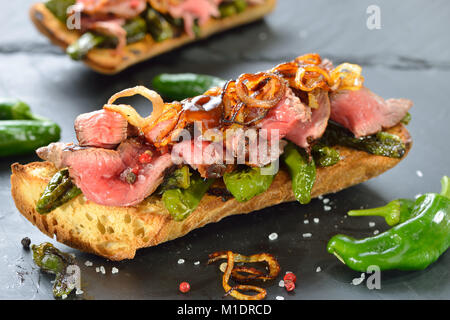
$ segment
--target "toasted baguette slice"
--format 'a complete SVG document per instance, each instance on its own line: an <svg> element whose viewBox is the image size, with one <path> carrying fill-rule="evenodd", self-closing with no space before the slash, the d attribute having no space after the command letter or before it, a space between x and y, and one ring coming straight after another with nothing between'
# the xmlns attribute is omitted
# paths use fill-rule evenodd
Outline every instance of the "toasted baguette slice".
<svg viewBox="0 0 450 320"><path fill-rule="evenodd" d="M123 55L114 54L114 50L110 49L95 49L90 51L84 61L89 67L98 72L105 74L115 74L125 69L130 66L179 47L191 42L206 38L216 33L255 21L263 17L272 11L276 5L276 0L266 0L264 4L249 7L242 13L221 19L212 19L200 28L200 36L197 38L190 37L186 34L176 38L167 40L160 42L155 42L149 34L142 40L132 44L127 45ZM40 32L46 36L55 44L65 50L68 46L76 41L80 37L80 33L75 30L70 30L49 11L43 3L35 3L30 10L30 16L33 22Z"/></svg>
<svg viewBox="0 0 450 320"><path fill-rule="evenodd" d="M108 207L88 201L81 195L46 215L40 215L35 209L36 203L50 179L57 171L53 164L46 162L36 162L25 165L13 164L11 177L12 195L18 210L44 233L51 237L55 234L57 240L69 246L113 260L132 259L137 249L156 245L182 236L193 230L231 215L247 213L284 202L295 201L288 172L280 170L269 189L265 192L244 203L231 199L225 202L219 197L207 195L203 198L198 207L188 218L181 222L174 221L168 213L159 197L151 196L139 205L134 207ZM338 147L342 160L330 167L318 168L316 179L312 192L312 197L335 192L370 179L395 166L401 159L376 156L360 151L343 147ZM412 142L409 133L403 125L399 124L388 131L401 137L409 152Z"/></svg>

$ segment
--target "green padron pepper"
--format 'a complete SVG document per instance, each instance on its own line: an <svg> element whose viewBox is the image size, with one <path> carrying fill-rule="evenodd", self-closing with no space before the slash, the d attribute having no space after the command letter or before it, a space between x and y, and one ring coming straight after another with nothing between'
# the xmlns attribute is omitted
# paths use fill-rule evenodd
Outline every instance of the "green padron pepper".
<svg viewBox="0 0 450 320"><path fill-rule="evenodd" d="M51 11L56 18L65 24L67 19L67 11L69 7L75 5L76 1L77 0L50 0L46 2L45 1L45 5L48 10Z"/></svg>
<svg viewBox="0 0 450 320"><path fill-rule="evenodd" d="M333 165L340 161L340 156L339 152L335 149L331 147L325 145L319 142L313 146L311 152L314 159L316 165L322 167L332 166Z"/></svg>
<svg viewBox="0 0 450 320"><path fill-rule="evenodd" d="M187 189L190 185L190 180L191 172L190 174L189 166L182 166L182 167L175 170L174 172L164 179L163 183L160 185L157 191L160 195L161 194L168 190L173 189L181 188L182 189Z"/></svg>
<svg viewBox="0 0 450 320"><path fill-rule="evenodd" d="M174 31L171 24L169 22L165 17L155 10L151 8L149 8L146 13L145 17L147 22L147 29L156 43L157 42L161 42L165 40L170 39L174 37Z"/></svg>
<svg viewBox="0 0 450 320"><path fill-rule="evenodd" d="M443 177L442 182L442 194L428 193L417 198L411 208L409 201L400 200L392 202L383 208L378 208L373 211L375 215L383 214L390 225L398 221L394 227L376 236L358 240L345 235L336 235L328 242L327 250L352 269L361 272L366 272L369 266L376 265L382 270L396 269L403 270L420 270L424 269L437 260L448 248L450 244L450 191L448 187L448 177ZM364 210L362 215L367 215L368 210Z"/></svg>
<svg viewBox="0 0 450 320"><path fill-rule="evenodd" d="M266 191L272 183L275 176L270 168L266 166L267 173L271 173L273 174L264 174L266 171L262 171L260 167L247 167L241 170L236 170L232 172L223 174L223 180L228 190L235 197L237 201L242 202L248 201L257 195Z"/></svg>
<svg viewBox="0 0 450 320"><path fill-rule="evenodd" d="M36 211L41 214L46 214L50 212L72 199L81 194L81 190L77 186L73 184L71 178L70 178L68 169L62 169L55 174L51 179L41 196L36 205Z"/></svg>
<svg viewBox="0 0 450 320"><path fill-rule="evenodd" d="M69 272L68 267L76 265L73 256L63 252L54 247L51 243L46 242L39 245L32 245L31 247L33 254L33 259L37 266L44 272L56 275L55 281L53 285L53 293L54 297L61 297L69 295L75 287L78 279L76 277L80 275Z"/></svg>
<svg viewBox="0 0 450 320"><path fill-rule="evenodd" d="M292 189L297 200L302 204L306 204L310 202L311 198L311 193L316 177L316 167L313 159L310 159L304 150L298 148L290 142L285 148L282 158L290 174L292 183Z"/></svg>
<svg viewBox="0 0 450 320"><path fill-rule="evenodd" d="M186 189L178 188L165 191L162 196L162 201L174 220L181 221L187 218L196 208L212 183L214 182L214 179L209 179L205 180L197 174L193 174L190 178L190 186Z"/></svg>
<svg viewBox="0 0 450 320"><path fill-rule="evenodd" d="M359 138L355 138L353 134L348 130L341 126L332 122L329 122L326 130L320 141L327 146L340 145L345 146L377 155L395 158L400 158L405 154L406 150L405 146L401 139L397 136L386 132L381 131L376 134Z"/></svg>
<svg viewBox="0 0 450 320"><path fill-rule="evenodd" d="M0 98L0 120L40 120L41 118L34 115L33 114L28 104L24 102L17 99Z"/></svg>

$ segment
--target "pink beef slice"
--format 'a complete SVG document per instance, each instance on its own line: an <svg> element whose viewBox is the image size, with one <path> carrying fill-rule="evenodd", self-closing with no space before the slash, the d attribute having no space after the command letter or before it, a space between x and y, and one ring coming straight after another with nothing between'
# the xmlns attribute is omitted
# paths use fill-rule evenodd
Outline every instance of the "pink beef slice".
<svg viewBox="0 0 450 320"><path fill-rule="evenodd" d="M259 122L258 127L267 130L267 138L271 140L271 132L276 132L273 130L278 130L279 138L283 138L290 132L297 129L296 128L302 123L311 121L311 112L310 108L303 104L299 98L293 93L291 89L287 89L286 95L277 105L270 109L264 119Z"/></svg>
<svg viewBox="0 0 450 320"><path fill-rule="evenodd" d="M356 137L360 137L373 134L383 129L395 126L407 113L414 103L406 99L391 99L385 100L372 92L366 88L362 88L356 91L346 90L334 93L330 96L331 100L331 119L350 130Z"/></svg>
<svg viewBox="0 0 450 320"><path fill-rule="evenodd" d="M317 98L319 107L316 109L312 109L311 121L307 122L300 122L297 126L287 133L286 138L302 148L309 148L311 141L318 139L322 136L327 126L330 115L330 103L327 91L322 90Z"/></svg>
<svg viewBox="0 0 450 320"><path fill-rule="evenodd" d="M105 110L101 110L83 114L78 116L75 121L75 130L80 146L85 146L112 149L127 138L127 132L128 124L126 119L118 113Z"/></svg>
<svg viewBox="0 0 450 320"><path fill-rule="evenodd" d="M86 199L102 205L123 207L136 205L143 201L146 197L153 193L162 182L166 169L172 166L170 153L159 156L154 156L151 162L142 166L137 175L136 180L133 184L126 182L121 176L126 170L130 170L130 166L135 163L131 156L146 150L134 142L130 142L130 145L121 145L118 151L100 148L81 148L59 143L51 144L38 150L38 155L45 160L54 161L59 164L59 167L68 167L75 184L81 189Z"/></svg>

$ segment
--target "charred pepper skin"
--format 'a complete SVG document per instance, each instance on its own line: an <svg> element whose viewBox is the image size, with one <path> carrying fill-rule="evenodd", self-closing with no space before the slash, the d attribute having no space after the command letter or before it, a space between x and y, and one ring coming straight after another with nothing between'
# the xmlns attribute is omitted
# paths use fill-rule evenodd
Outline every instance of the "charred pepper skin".
<svg viewBox="0 0 450 320"><path fill-rule="evenodd" d="M396 269L401 270L423 270L438 259L440 255L446 251L450 244L450 199L446 196L434 193L429 193L418 198L411 212L411 218L387 231L376 236L360 240L344 235L336 235L328 243L327 250L352 269L361 272L366 272L369 266L376 265L382 270Z"/></svg>

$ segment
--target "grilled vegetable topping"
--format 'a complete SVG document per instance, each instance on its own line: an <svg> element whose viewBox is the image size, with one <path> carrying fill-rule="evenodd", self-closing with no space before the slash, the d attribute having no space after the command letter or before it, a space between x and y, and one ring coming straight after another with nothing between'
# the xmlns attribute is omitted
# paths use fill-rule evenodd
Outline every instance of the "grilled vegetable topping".
<svg viewBox="0 0 450 320"><path fill-rule="evenodd" d="M450 198L445 187L449 177L444 177L442 182L443 187L442 194L432 193L425 194L417 199L412 207L408 212L409 202L403 208L403 218L401 205L398 210L398 204L402 205L402 201L374 210L377 215L384 214L388 217L387 222L392 225L399 223L389 230L376 236L358 240L345 235L336 235L328 242L327 250L352 269L364 273L370 265L377 265L382 270L396 269L403 270L420 270L424 269L437 260L441 254L447 250L450 244Z"/></svg>
<svg viewBox="0 0 450 320"><path fill-rule="evenodd" d="M187 189L190 185L190 178L191 174L189 170L189 166L183 166L183 167L176 169L171 175L166 178L160 186L158 191L160 192L158 193L163 193L168 190L173 189L181 188L182 189Z"/></svg>
<svg viewBox="0 0 450 320"><path fill-rule="evenodd" d="M242 202L247 201L251 199L255 196L264 192L270 187L275 176L276 175L265 174L267 175L261 174L261 168L257 167L248 167L241 170L236 170L232 172L224 174L223 179L225 184L227 188L236 199L237 201Z"/></svg>
<svg viewBox="0 0 450 320"><path fill-rule="evenodd" d="M324 167L331 166L339 162L340 158L339 152L331 147L329 147L321 143L316 143L312 148L312 155L316 164L321 167Z"/></svg>
<svg viewBox="0 0 450 320"><path fill-rule="evenodd" d="M171 25L165 17L155 10L149 7L146 14L146 18L148 27L147 29L148 31L156 42L160 42L174 37L174 33L173 29Z"/></svg>
<svg viewBox="0 0 450 320"><path fill-rule="evenodd" d="M197 174L195 174L190 177L190 186L186 189L176 188L178 189L171 189L164 192L162 196L162 200L165 206L169 212L176 221L181 221L188 217L196 208L210 186L214 181L213 179L204 180Z"/></svg>
<svg viewBox="0 0 450 320"><path fill-rule="evenodd" d="M197 96L202 94L212 87L223 87L226 82L225 80L212 76L189 73L175 74L167 74L163 73L153 78L152 83L153 88L163 96L168 99L181 101L186 98Z"/></svg>
<svg viewBox="0 0 450 320"><path fill-rule="evenodd" d="M60 127L55 123L47 120L43 121L29 120L2 120L0 123L0 157L31 153L40 147L59 140L60 138Z"/></svg>
<svg viewBox="0 0 450 320"><path fill-rule="evenodd" d="M50 0L45 3L46 8L54 14L56 18L61 21L61 22L66 23L67 17L67 10L70 6L75 5L76 1L74 0Z"/></svg>
<svg viewBox="0 0 450 320"><path fill-rule="evenodd" d="M42 194L36 205L36 211L41 214L46 214L50 212L72 199L81 194L81 190L73 184L71 178L69 177L69 173L68 169L64 169L57 172L52 178Z"/></svg>
<svg viewBox="0 0 450 320"><path fill-rule="evenodd" d="M305 151L298 148L290 142L286 147L282 158L290 174L292 183L292 189L297 200L302 204L306 204L310 202L311 198L311 193L316 177L316 167L313 159L309 160Z"/></svg>
<svg viewBox="0 0 450 320"><path fill-rule="evenodd" d="M335 123L329 122L328 126L321 140L327 146L340 145L350 147L358 150L365 151L372 154L395 158L400 158L405 154L406 150L405 145L398 136L385 132L379 132L374 135L359 138L355 138L351 132Z"/></svg>
<svg viewBox="0 0 450 320"><path fill-rule="evenodd" d="M244 0L235 0L233 1L220 3L219 10L222 18L231 16L241 12L245 10L248 6L246 1Z"/></svg>

